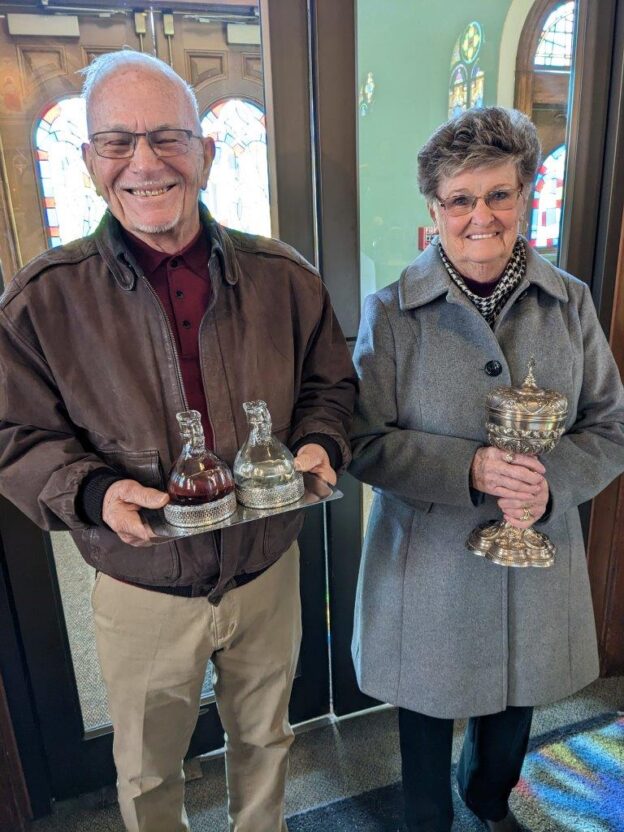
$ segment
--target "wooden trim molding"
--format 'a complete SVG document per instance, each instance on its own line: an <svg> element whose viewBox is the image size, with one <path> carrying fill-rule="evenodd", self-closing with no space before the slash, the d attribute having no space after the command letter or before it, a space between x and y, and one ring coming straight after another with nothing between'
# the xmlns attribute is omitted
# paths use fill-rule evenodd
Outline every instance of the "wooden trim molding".
<svg viewBox="0 0 624 832"><path fill-rule="evenodd" d="M27 825L32 816L29 800L7 703L2 677L0 675L0 830L11 830L11 832L25 832Z"/></svg>
<svg viewBox="0 0 624 832"><path fill-rule="evenodd" d="M588 549L588 566L594 606L599 646L601 676L624 674L624 560L621 555L624 550L624 474L595 498L592 505ZM621 232L614 300L610 333L610 344L621 373L624 377L624 221Z"/></svg>

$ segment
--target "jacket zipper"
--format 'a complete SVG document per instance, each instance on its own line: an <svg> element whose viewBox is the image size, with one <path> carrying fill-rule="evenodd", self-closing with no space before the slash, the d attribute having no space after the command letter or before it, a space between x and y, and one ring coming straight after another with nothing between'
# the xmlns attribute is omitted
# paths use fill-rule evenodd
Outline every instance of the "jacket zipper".
<svg viewBox="0 0 624 832"><path fill-rule="evenodd" d="M198 329L199 355L200 372L208 420L211 429L213 442L213 451L217 454L217 441L213 423L210 414L210 408L205 388L203 353L201 349L201 333L208 311L206 311L203 316ZM223 558L223 538L221 530L216 530L212 536L215 552L219 566L219 575L216 582L220 581Z"/></svg>
<svg viewBox="0 0 624 832"><path fill-rule="evenodd" d="M180 365L179 355L169 320L157 294L148 280L143 275L143 279L147 286L165 322L166 328L175 359L176 373L181 394L186 410L189 409L188 401L185 393L182 375ZM205 392L205 388L203 368L203 363L200 350L199 361L205 400L208 420L211 430L214 446L213 450L216 452L216 437L214 429L214 425L210 415L210 407ZM201 332L202 319L199 330L198 337Z"/></svg>
<svg viewBox="0 0 624 832"><path fill-rule="evenodd" d="M147 287L165 323L167 333L170 345L174 354L176 375L182 400L186 410L189 409L188 401L185 393L180 365L179 355L169 320L155 291L148 280L143 275L142 279Z"/></svg>
<svg viewBox="0 0 624 832"><path fill-rule="evenodd" d="M182 400L186 410L190 410L184 387L180 364L179 355L169 320L157 294L148 280L143 274L142 279L146 285L153 300L158 309L160 314L164 321L170 345L174 354L176 375ZM207 400L203 375L203 364L200 351L200 368L209 424L212 432L213 442L216 452L216 438ZM221 563L221 557L220 548L217 544L214 535L212 538L215 553L219 564ZM178 552L178 558L180 557L176 542L172 541L174 546Z"/></svg>
<svg viewBox="0 0 624 832"><path fill-rule="evenodd" d="M210 407L205 389L206 388L204 374L204 368L203 355L201 349L201 334L204 322L206 318L207 311L202 318L198 331L199 351L199 356L200 372L204 394L204 398L206 405L208 420L211 429L213 442L213 449L216 455L217 451L217 444L213 421L212 421L210 413Z"/></svg>

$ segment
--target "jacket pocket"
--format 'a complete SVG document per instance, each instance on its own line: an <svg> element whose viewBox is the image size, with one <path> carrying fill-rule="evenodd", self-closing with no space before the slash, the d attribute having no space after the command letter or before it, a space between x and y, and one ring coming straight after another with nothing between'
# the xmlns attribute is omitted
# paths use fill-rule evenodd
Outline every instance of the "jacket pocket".
<svg viewBox="0 0 624 832"><path fill-rule="evenodd" d="M177 580L180 575L181 566L177 548L174 542L170 542L151 547L136 547L123 543L115 532L105 527L92 527L86 530L81 530L70 533L86 562L97 570L121 580L126 580L147 585L165 585Z"/></svg>
<svg viewBox="0 0 624 832"><path fill-rule="evenodd" d="M145 486L161 489L165 489L165 479L158 451L154 449L150 449L134 451L122 450L105 450L96 449L96 453L112 468Z"/></svg>

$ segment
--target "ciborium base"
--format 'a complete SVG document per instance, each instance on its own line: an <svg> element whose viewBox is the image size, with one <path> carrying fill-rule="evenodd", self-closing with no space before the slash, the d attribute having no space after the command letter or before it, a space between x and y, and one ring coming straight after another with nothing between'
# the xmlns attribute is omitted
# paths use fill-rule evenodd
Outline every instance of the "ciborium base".
<svg viewBox="0 0 624 832"><path fill-rule="evenodd" d="M549 567L553 565L556 548L546 535L532 528L524 530L518 529L503 520L484 523L473 530L466 544L468 549L475 554L486 558L499 565L511 567Z"/></svg>

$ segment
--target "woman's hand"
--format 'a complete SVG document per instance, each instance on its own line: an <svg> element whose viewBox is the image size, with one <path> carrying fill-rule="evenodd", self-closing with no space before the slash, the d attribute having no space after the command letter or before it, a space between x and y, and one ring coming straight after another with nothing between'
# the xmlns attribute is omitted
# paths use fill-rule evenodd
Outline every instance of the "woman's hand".
<svg viewBox="0 0 624 832"><path fill-rule="evenodd" d="M543 516L546 510L549 498L549 488L546 479L543 479L539 492L533 500L521 500L506 498L501 498L497 501L499 506L503 512L505 520L518 529L527 529Z"/></svg>
<svg viewBox="0 0 624 832"><path fill-rule="evenodd" d="M525 454L510 454L497 448L479 448L473 458L470 473L470 481L473 488L499 498L499 505L504 509L501 500L510 501L508 508L514 518L520 506L520 514L524 505L536 505L536 501L543 499L546 469L536 457Z"/></svg>

